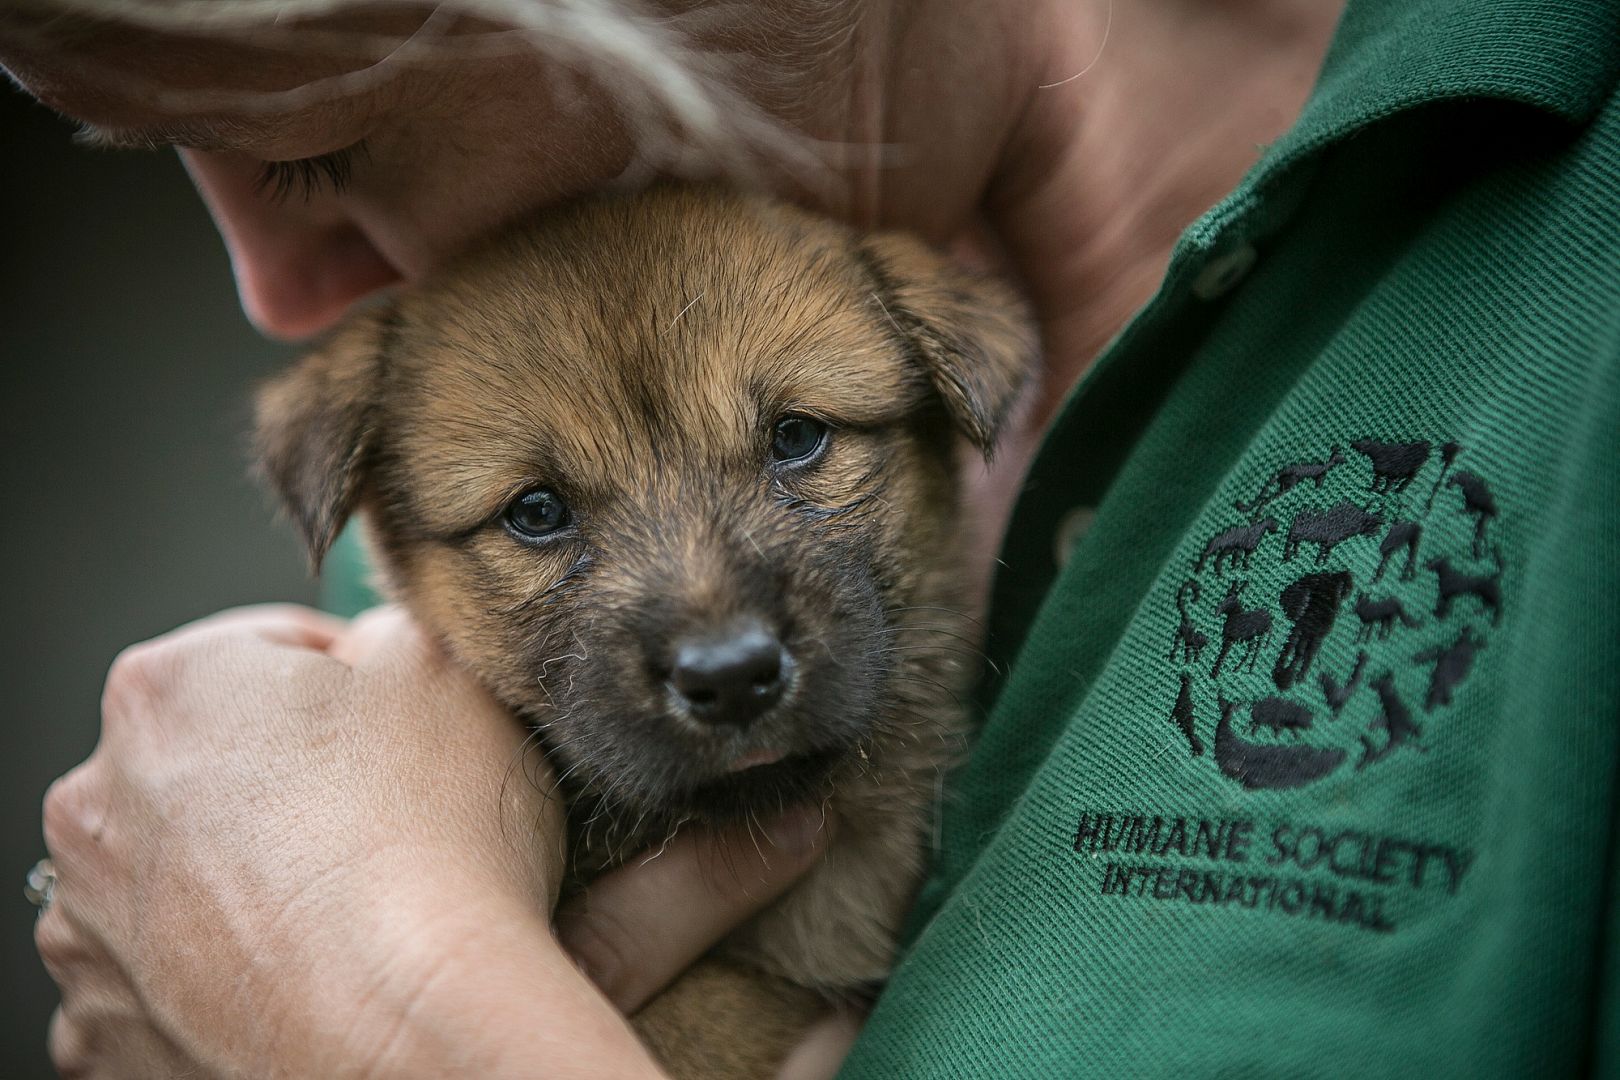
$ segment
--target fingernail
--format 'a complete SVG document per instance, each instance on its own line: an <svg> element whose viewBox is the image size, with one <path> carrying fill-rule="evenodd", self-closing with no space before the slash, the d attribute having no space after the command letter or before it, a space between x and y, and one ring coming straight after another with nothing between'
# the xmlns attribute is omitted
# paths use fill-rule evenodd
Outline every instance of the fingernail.
<svg viewBox="0 0 1620 1080"><path fill-rule="evenodd" d="M834 818L822 805L797 807L786 812L768 827L767 835L773 847L793 856L803 856L830 838L834 827Z"/></svg>

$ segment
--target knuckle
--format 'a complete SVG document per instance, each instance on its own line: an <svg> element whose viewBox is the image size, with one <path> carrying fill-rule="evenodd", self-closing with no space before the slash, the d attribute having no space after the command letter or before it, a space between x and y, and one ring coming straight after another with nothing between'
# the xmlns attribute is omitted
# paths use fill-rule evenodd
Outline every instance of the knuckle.
<svg viewBox="0 0 1620 1080"><path fill-rule="evenodd" d="M82 951L66 921L60 914L47 910L36 919L34 930L34 944L42 962L52 979L61 985L71 966Z"/></svg>
<svg viewBox="0 0 1620 1080"><path fill-rule="evenodd" d="M343 625L343 621L319 611L299 604L274 602L244 606L228 610L191 624L187 631L191 633L233 633L244 630L291 631L319 639Z"/></svg>
<svg viewBox="0 0 1620 1080"><path fill-rule="evenodd" d="M303 605L287 602L267 602L256 604L252 604L233 609L226 614L243 618L290 622L300 625L316 625L320 617L318 613Z"/></svg>
<svg viewBox="0 0 1620 1080"><path fill-rule="evenodd" d="M105 684L102 702L104 721L138 712L141 705L158 696L164 686L172 680L177 665L175 645L163 639L155 639L130 646L121 651L110 666Z"/></svg>
<svg viewBox="0 0 1620 1080"><path fill-rule="evenodd" d="M716 841L716 848L725 853L714 860L704 860L699 863L700 882L704 897L712 912L726 914L738 921L760 907L786 885L786 860L755 851L751 843L745 839L740 845L727 836Z"/></svg>
<svg viewBox="0 0 1620 1080"><path fill-rule="evenodd" d="M94 841L100 838L103 818L98 801L93 797L90 765L86 762L53 782L46 791L42 804L43 831L47 849L57 858L76 849L86 840Z"/></svg>
<svg viewBox="0 0 1620 1080"><path fill-rule="evenodd" d="M624 929L615 917L601 911L588 914L572 914L559 923L558 934L564 947L587 977L611 1000L622 1005L630 989L628 985L630 969L626 962Z"/></svg>
<svg viewBox="0 0 1620 1080"><path fill-rule="evenodd" d="M363 611L352 620L351 627L356 633L387 634L401 633L412 624L403 608L394 604L382 604Z"/></svg>
<svg viewBox="0 0 1620 1080"><path fill-rule="evenodd" d="M763 836L757 836L749 825L714 833L707 848L699 842L700 861L714 898L740 911L754 910L816 866L830 836L818 807L795 808L767 827Z"/></svg>
<svg viewBox="0 0 1620 1080"><path fill-rule="evenodd" d="M402 648L415 652L430 649L431 639L422 626L404 607L392 604L373 609L377 626L389 636L399 643Z"/></svg>
<svg viewBox="0 0 1620 1080"><path fill-rule="evenodd" d="M64 1006L59 1008L52 1014L47 1037L47 1050L53 1065L62 1078L77 1078L90 1076L90 1065L87 1050L87 1042L80 1027L67 1012Z"/></svg>

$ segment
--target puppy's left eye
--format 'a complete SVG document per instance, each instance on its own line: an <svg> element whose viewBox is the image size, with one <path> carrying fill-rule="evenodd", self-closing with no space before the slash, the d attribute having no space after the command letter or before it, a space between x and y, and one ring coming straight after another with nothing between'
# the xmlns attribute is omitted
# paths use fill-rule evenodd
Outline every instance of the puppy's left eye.
<svg viewBox="0 0 1620 1080"><path fill-rule="evenodd" d="M824 422L803 416L786 416L774 424L771 448L772 461L779 463L802 462L814 456L821 450L827 439L828 427Z"/></svg>
<svg viewBox="0 0 1620 1080"><path fill-rule="evenodd" d="M503 519L508 530L522 539L537 539L554 533L569 524L570 516L567 508L559 496L548 489L534 487L516 497L504 512Z"/></svg>

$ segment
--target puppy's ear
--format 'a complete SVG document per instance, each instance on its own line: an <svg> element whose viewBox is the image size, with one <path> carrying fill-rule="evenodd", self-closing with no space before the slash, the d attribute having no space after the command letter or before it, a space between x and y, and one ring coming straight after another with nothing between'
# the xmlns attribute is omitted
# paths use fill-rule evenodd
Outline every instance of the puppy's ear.
<svg viewBox="0 0 1620 1080"><path fill-rule="evenodd" d="M354 509L374 447L373 421L386 342L394 317L388 309L371 309L351 317L311 353L261 389L256 402L257 462L305 540L313 570L318 570L328 550Z"/></svg>
<svg viewBox="0 0 1620 1080"><path fill-rule="evenodd" d="M1034 373L1039 357L1038 335L1027 303L1007 283L960 266L911 237L899 234L877 234L861 241L865 267L875 282L883 313L928 375L957 427L988 459L1027 379Z"/></svg>

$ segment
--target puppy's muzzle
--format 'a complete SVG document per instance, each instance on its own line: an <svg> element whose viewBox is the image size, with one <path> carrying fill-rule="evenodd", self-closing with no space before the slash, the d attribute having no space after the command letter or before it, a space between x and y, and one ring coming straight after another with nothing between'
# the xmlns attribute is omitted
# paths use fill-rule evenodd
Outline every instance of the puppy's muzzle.
<svg viewBox="0 0 1620 1080"><path fill-rule="evenodd" d="M792 658L775 634L757 619L747 618L705 632L690 635L675 643L668 682L684 713L700 723L718 729L745 729L782 699L791 680Z"/></svg>

